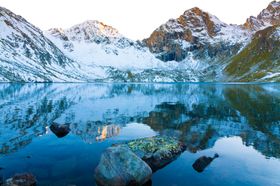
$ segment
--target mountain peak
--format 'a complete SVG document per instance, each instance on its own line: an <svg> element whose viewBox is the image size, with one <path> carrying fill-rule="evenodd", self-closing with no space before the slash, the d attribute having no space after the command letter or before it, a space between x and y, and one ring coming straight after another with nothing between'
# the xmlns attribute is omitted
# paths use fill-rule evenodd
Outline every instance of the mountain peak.
<svg viewBox="0 0 280 186"><path fill-rule="evenodd" d="M118 31L118 30L114 28L99 21L93 20L89 20L82 23L76 25L64 31L69 35L71 39L76 40L86 40L86 41L94 39L94 38L99 37L106 38L104 37L111 38L117 38L121 37L121 35Z"/></svg>
<svg viewBox="0 0 280 186"><path fill-rule="evenodd" d="M264 8L257 17L252 16L246 20L246 22L244 25L245 28L254 31L256 31L264 29L267 27L276 25L280 25L280 1L272 1L265 10Z"/></svg>
<svg viewBox="0 0 280 186"><path fill-rule="evenodd" d="M195 7L184 12L184 14L180 16L176 19L170 19L169 21L162 25L153 32L150 37L144 40L144 41L149 48L152 53L156 53L158 58L164 61L181 61L185 59L189 56L189 52L200 50L205 50L202 46L209 45L208 48L221 41L225 42L218 46L222 46L220 49L226 52L231 51L226 47L238 43L238 47L239 46L243 45L243 41L247 39L247 31L236 25L228 25L220 20L215 16L209 13L204 11L197 7ZM210 57L212 52L207 51L203 53L210 53ZM213 48L213 52L214 51L219 49Z"/></svg>
<svg viewBox="0 0 280 186"><path fill-rule="evenodd" d="M183 15L187 15L191 13L193 13L197 15L200 15L201 16L204 11L197 7L193 7L193 8L186 10Z"/></svg>

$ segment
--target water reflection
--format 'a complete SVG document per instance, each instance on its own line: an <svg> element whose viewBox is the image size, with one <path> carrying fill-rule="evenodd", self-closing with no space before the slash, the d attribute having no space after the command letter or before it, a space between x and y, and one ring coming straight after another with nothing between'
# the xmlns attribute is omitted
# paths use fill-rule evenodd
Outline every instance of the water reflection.
<svg viewBox="0 0 280 186"><path fill-rule="evenodd" d="M98 132L99 136L96 137L97 142L98 141L102 141L108 138L113 137L119 135L120 131L120 127L116 125L106 125L108 126L103 126L98 128Z"/></svg>
<svg viewBox="0 0 280 186"><path fill-rule="evenodd" d="M147 125L160 134L176 136L186 143L188 151L195 152L212 147L217 139L227 136L240 136L246 145L252 145L257 150L268 157L280 157L280 84L246 85L190 84L0 84L0 108L1 112L0 121L0 133L1 137L0 150L1 154L6 154L14 152L31 143L33 139L48 132L48 127L54 122L60 124L69 123L71 133L78 136L87 143L92 143L116 136L120 133L121 128L132 122L142 123Z"/></svg>

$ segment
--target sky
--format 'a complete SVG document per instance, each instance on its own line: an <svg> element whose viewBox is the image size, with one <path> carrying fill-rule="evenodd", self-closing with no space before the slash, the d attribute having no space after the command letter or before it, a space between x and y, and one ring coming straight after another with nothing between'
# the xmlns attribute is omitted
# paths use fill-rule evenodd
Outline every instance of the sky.
<svg viewBox="0 0 280 186"><path fill-rule="evenodd" d="M196 6L216 16L224 22L235 24L243 24L250 15L255 16L273 0L0 0L0 6L7 8L26 19L30 22L43 30L47 30L51 28L68 28L72 26L83 22L87 20L97 20L114 27L120 31L120 33L129 38L134 39L141 39L146 38L158 27L170 19L179 17L184 11Z"/></svg>

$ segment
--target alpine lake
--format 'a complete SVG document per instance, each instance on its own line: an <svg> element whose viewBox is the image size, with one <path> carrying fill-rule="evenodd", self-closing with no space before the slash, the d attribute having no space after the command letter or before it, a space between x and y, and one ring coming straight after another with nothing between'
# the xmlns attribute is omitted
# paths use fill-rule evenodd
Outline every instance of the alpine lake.
<svg viewBox="0 0 280 186"><path fill-rule="evenodd" d="M222 186L280 186L280 84L276 83L260 84L184 83L129 84L113 83L66 83L10 84L2 83L0 89L0 180L5 180L19 173L31 173L36 177L37 185L66 186L89 186L96 185L94 173L103 152L110 146L136 139L157 136L171 136L181 141L186 146L185 150L166 166L153 173L149 185L158 186L201 186L205 185ZM201 157L213 158L200 171L195 168L194 163ZM53 124L58 125L62 124L69 126L69 131L64 135L58 135L52 127Z"/></svg>

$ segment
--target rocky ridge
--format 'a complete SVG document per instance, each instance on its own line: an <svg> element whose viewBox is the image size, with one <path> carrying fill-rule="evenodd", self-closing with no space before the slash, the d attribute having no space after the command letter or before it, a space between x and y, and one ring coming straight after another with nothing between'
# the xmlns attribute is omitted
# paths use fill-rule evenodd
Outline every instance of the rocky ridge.
<svg viewBox="0 0 280 186"><path fill-rule="evenodd" d="M280 25L280 2L278 1L272 1L268 6L267 8L262 10L260 14L256 17L252 16L246 20L246 22L244 25L245 28L254 31L258 31L266 28L270 26L276 25Z"/></svg>

